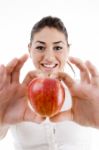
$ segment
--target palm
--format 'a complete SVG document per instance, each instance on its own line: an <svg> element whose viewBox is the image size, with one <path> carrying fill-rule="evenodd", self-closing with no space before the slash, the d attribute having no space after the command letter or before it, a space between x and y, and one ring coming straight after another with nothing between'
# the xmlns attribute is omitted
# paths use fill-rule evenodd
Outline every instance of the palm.
<svg viewBox="0 0 99 150"><path fill-rule="evenodd" d="M64 73L58 73L58 78L62 80L67 85L71 95L72 99L72 105L71 109L65 111L60 113L52 118L50 119L56 122L68 119L66 120L71 120L76 122L82 125L84 125L89 126L87 125L96 126L94 127L99 126L99 116L98 118L99 112L99 73L93 64L90 62L83 63L82 61L76 58L71 58L70 60L73 64L77 65L76 66L80 71L80 79L81 79L79 83L70 77L68 74Z"/></svg>
<svg viewBox="0 0 99 150"><path fill-rule="evenodd" d="M93 122L95 118L95 114L97 113L96 111L98 111L99 114L99 111L97 110L95 111L96 105L98 105L97 108L99 105L99 103L96 103L99 101L97 101L99 98L98 90L97 87L93 86L92 86L89 84L84 83L80 83L75 86L74 87L71 91L72 99L73 99L72 110L71 108L73 115L73 120L78 123L84 125L82 124L87 125L92 124L92 122ZM97 98L95 101L94 97L96 97L97 94Z"/></svg>
<svg viewBox="0 0 99 150"><path fill-rule="evenodd" d="M34 121L39 123L40 122L44 119L42 118L37 115L32 111L31 110L28 105L27 98L27 94L26 96L27 90L27 86L31 79L37 75L31 74L31 72L27 74L27 75L21 85L20 81L19 83L19 78L20 70L26 60L26 56L24 56L19 59L20 60L13 59L5 68L4 65L0 71L1 71L0 73L4 76L0 76L0 123L7 124L5 123L10 124L17 123L23 121Z"/></svg>
<svg viewBox="0 0 99 150"><path fill-rule="evenodd" d="M25 88L25 87L17 83L18 84L13 84L6 88L8 89L5 95L5 100L8 95L9 99L7 99L7 102L3 104L2 105L3 121L5 123L14 123L19 122L24 120L25 116L25 112L27 108L28 107L25 93L26 93Z"/></svg>

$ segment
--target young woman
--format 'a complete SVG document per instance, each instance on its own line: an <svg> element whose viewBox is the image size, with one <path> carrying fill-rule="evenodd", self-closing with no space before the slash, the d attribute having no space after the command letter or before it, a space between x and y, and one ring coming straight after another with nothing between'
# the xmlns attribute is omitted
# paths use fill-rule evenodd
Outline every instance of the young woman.
<svg viewBox="0 0 99 150"><path fill-rule="evenodd" d="M8 130L11 129L14 139L15 149L22 150L47 150L51 149L66 150L66 149L71 150L95 150L90 143L92 142L92 138L91 140L93 130L92 129L81 126L82 125L95 127L99 127L99 112L98 108L99 102L98 103L99 95L99 74L95 67L89 62L83 63L80 59L76 58L69 58L69 51L68 34L66 29L63 23L59 18L49 16L44 18L43 18L32 27L30 42L28 46L30 56L36 69L37 70L29 72L21 84L19 81L20 70L27 59L27 54L18 59L16 58L11 61L7 66L1 65L0 68L0 135L2 139L5 136ZM39 76L40 72L41 72L47 76L50 74L55 74L56 77L62 80L68 89L68 97L63 106L64 111L60 113L49 120L56 122L54 131L52 127L48 127L44 126L43 121L46 119L41 117L34 112L30 109L27 102L26 91L29 82L34 78ZM74 64L80 71L81 81L78 83L67 74L63 72L65 65L70 62ZM72 99L72 105L70 109L68 105L71 101ZM58 147L53 147L55 143ZM53 134L55 134L55 138L54 140ZM72 121L66 121L70 119ZM63 122L59 121L66 120Z"/></svg>

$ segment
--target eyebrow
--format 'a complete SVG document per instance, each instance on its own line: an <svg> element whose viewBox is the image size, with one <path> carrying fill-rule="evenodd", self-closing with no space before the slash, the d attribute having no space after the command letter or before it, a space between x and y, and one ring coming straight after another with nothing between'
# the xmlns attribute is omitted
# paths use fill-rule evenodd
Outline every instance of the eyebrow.
<svg viewBox="0 0 99 150"><path fill-rule="evenodd" d="M63 41L56 41L58 42L53 42L53 44L57 44L61 43L65 44L64 43Z"/></svg>
<svg viewBox="0 0 99 150"><path fill-rule="evenodd" d="M46 42L40 41L36 41L36 43L46 44L44 43Z"/></svg>
<svg viewBox="0 0 99 150"><path fill-rule="evenodd" d="M53 42L53 44L57 44L61 43L66 44L62 41L56 41L58 42ZM36 41L36 43L40 43L45 45L46 43L42 41Z"/></svg>

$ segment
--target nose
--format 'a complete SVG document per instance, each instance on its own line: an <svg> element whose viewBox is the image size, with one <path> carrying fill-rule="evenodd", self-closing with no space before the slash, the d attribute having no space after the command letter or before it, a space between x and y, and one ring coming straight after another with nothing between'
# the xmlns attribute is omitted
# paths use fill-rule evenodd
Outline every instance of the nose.
<svg viewBox="0 0 99 150"><path fill-rule="evenodd" d="M47 49L49 50L46 50L44 58L45 60L46 61L51 63L52 62L55 60L55 55L53 50L51 49Z"/></svg>

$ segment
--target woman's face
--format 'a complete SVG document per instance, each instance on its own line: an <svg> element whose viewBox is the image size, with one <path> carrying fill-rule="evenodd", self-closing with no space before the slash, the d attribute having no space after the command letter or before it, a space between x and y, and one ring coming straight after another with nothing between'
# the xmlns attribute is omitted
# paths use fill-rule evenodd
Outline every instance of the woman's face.
<svg viewBox="0 0 99 150"><path fill-rule="evenodd" d="M37 69L41 70L43 73L52 74L50 73L62 71L63 68L66 62L68 57L69 49L67 45L67 42L64 34L56 29L54 28L44 27L43 29L36 33L35 34L33 39L32 44L29 45L29 49L30 55L32 59L33 63Z"/></svg>

